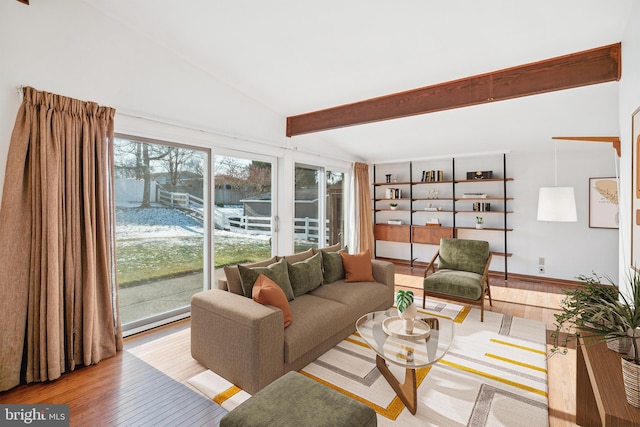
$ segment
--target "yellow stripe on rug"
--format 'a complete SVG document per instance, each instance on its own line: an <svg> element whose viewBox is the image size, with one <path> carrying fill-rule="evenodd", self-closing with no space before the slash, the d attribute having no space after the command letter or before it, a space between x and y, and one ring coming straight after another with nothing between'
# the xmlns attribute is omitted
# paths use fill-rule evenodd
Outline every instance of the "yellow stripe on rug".
<svg viewBox="0 0 640 427"><path fill-rule="evenodd" d="M220 405L227 400L243 390L234 385L228 389L214 396L212 400L216 403Z"/></svg>
<svg viewBox="0 0 640 427"><path fill-rule="evenodd" d="M507 358L493 354L489 353L485 353L485 357L492 358L498 360L515 365L537 371L547 373L547 369L533 365L520 362L516 360Z"/></svg>
<svg viewBox="0 0 640 427"><path fill-rule="evenodd" d="M480 376L486 378L505 384L524 390L540 395L544 397L549 397L546 391L542 390L506 379L490 374L465 366L445 360L441 359L439 363L447 366Z"/></svg>
<svg viewBox="0 0 640 427"><path fill-rule="evenodd" d="M490 339L490 342L508 346L535 353L538 354L546 355L546 352L541 350L531 348L531 347L524 346L500 340L494 339Z"/></svg>
<svg viewBox="0 0 640 427"><path fill-rule="evenodd" d="M405 406L398 396L395 397L386 408L376 404L360 396L350 392L331 383L302 370L299 370L300 373L330 388L356 400L372 408L379 414L392 420L396 420L401 413ZM418 389L431 369L431 367L416 369L416 378Z"/></svg>

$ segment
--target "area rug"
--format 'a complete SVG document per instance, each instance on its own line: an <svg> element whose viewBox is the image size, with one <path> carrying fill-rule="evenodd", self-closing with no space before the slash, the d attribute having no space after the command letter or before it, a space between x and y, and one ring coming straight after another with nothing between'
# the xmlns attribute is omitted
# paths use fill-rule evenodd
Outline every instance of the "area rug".
<svg viewBox="0 0 640 427"><path fill-rule="evenodd" d="M422 314L451 317L455 323L455 338L446 356L433 366L418 370L418 408L415 416L409 412L375 366L375 354L356 332L299 372L368 405L377 411L379 426L548 426L548 409L545 324L539 322L486 311L484 323L480 323L480 310L454 304L427 301L426 311L418 310ZM210 371L207 371L189 380L192 385L227 410L231 410L251 396ZM390 368L401 382L404 378L404 369L391 364Z"/></svg>

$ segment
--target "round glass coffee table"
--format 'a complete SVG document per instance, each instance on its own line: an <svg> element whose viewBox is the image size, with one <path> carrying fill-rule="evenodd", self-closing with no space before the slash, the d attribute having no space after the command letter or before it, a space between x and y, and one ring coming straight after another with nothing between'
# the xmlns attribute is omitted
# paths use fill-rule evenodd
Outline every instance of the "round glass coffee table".
<svg viewBox="0 0 640 427"><path fill-rule="evenodd" d="M453 321L447 317L419 313L416 322L425 322L431 329L428 337L419 339L407 338L394 334L390 335L383 329L383 322L388 319L397 317L398 313L394 307L388 310L369 313L357 320L356 327L359 334L363 339L376 353L376 366L412 414L416 414L417 406L417 392L416 369L426 367L435 363L445 355L449 348L453 339L454 331ZM391 363L405 368L405 380L401 384L389 369L387 363Z"/></svg>

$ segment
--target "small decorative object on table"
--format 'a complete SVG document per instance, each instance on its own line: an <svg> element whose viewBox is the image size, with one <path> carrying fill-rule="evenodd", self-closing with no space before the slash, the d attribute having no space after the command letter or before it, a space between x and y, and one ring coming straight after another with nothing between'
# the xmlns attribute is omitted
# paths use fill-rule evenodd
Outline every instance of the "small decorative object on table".
<svg viewBox="0 0 640 427"><path fill-rule="evenodd" d="M405 331L407 334L411 334L413 330L414 326L414 321L417 315L417 308L414 302L414 295L412 291L399 290L396 295L396 304L399 312L399 316L403 321Z"/></svg>
<svg viewBox="0 0 640 427"><path fill-rule="evenodd" d="M483 217L479 216L476 216L476 229L482 229L483 227Z"/></svg>

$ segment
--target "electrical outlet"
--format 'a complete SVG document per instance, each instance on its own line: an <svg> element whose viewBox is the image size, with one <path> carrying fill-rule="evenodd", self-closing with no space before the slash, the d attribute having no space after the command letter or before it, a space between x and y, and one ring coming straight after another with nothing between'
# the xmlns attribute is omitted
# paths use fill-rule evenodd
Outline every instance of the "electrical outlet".
<svg viewBox="0 0 640 427"><path fill-rule="evenodd" d="M539 265L539 274L545 274L545 266L543 265Z"/></svg>

